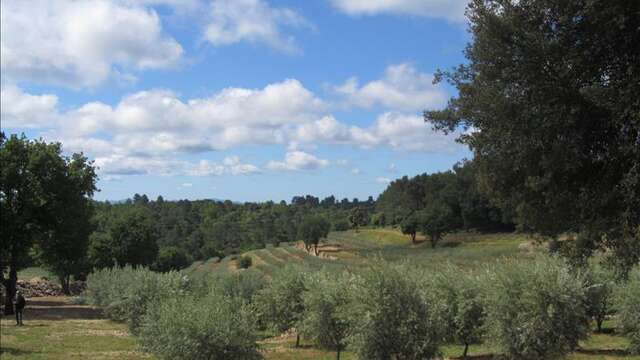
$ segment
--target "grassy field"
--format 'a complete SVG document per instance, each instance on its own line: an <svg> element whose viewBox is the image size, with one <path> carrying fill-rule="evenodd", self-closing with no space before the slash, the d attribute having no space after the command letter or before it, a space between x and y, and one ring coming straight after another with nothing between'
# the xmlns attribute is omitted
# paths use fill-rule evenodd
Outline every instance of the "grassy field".
<svg viewBox="0 0 640 360"><path fill-rule="evenodd" d="M412 244L409 238L392 229L362 229L358 232L352 231L332 233L320 246L320 257L310 255L297 244L289 244L250 251L244 254L252 257L254 271L270 276L278 269L290 263L297 263L312 267L335 267L340 268L359 267L381 258L390 261L406 261L425 266L436 268L445 262L451 262L467 267L475 267L501 257L515 257L525 259L537 249L530 238L517 234L484 234L464 233L448 235L435 250L420 237L418 244ZM129 336L125 325L102 319L99 310L89 306L71 305L68 298L41 298L30 300L24 327L16 327L13 318L2 318L0 343L2 359L66 359L70 358L113 359L148 359L153 357L138 350L135 339ZM628 342L613 331L614 324L609 320L605 325L610 331L603 334L594 334L581 344L581 348L566 358L572 360L602 360L625 359L640 360L640 356L631 357L624 353ZM295 348L295 338L267 337L259 343L265 359L335 359L335 353L320 349L304 340L300 348ZM186 272L201 274L238 271L234 256L221 259L211 259L194 263ZM471 359L489 359L496 350L481 344L470 346ZM444 357L454 359L462 353L462 346L448 345L442 348ZM42 276L41 270L32 269L26 273L21 273L21 278L30 278L25 275ZM345 351L341 359L355 359L355 355Z"/></svg>

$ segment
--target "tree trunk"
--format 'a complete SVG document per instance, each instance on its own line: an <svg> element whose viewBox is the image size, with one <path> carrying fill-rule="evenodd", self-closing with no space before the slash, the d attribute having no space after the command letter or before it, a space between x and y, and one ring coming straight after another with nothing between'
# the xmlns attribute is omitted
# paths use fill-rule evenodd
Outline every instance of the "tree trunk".
<svg viewBox="0 0 640 360"><path fill-rule="evenodd" d="M462 355L465 359L467 358L468 348L469 347L468 343L465 342L465 346L463 351L463 355Z"/></svg>
<svg viewBox="0 0 640 360"><path fill-rule="evenodd" d="M296 333L296 342L295 346L297 349L300 345L300 334L298 333Z"/></svg>
<svg viewBox="0 0 640 360"><path fill-rule="evenodd" d="M431 240L431 245L432 249L435 249L436 247L436 245L438 241L439 240L437 236L432 235L430 238Z"/></svg>
<svg viewBox="0 0 640 360"><path fill-rule="evenodd" d="M60 277L60 280L63 292L66 295L70 295L70 275L65 275Z"/></svg>
<svg viewBox="0 0 640 360"><path fill-rule="evenodd" d="M411 237L412 244L415 244L416 242L416 235L417 234L413 233L412 232Z"/></svg>
<svg viewBox="0 0 640 360"><path fill-rule="evenodd" d="M596 319L597 328L596 332L599 333L603 332L602 331L602 324L604 319L600 318Z"/></svg>
<svg viewBox="0 0 640 360"><path fill-rule="evenodd" d="M10 266L9 279L4 280L4 284L6 292L5 304L4 315L10 315L14 314L13 299L15 298L17 283L17 272L14 266Z"/></svg>
<svg viewBox="0 0 640 360"><path fill-rule="evenodd" d="M341 351L340 347L338 347L336 355L336 360L340 360L340 355Z"/></svg>

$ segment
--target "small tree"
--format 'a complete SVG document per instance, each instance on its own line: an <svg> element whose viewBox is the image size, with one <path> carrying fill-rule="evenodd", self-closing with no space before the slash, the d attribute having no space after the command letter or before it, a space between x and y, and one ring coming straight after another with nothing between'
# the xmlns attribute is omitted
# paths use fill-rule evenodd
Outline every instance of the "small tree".
<svg viewBox="0 0 640 360"><path fill-rule="evenodd" d="M360 226L366 226L369 222L368 212L364 209L359 206L354 208L353 208L349 216L349 221L352 226L357 233Z"/></svg>
<svg viewBox="0 0 640 360"><path fill-rule="evenodd" d="M175 270L179 270L188 266L190 262L189 258L186 253L185 250L176 246L168 246L160 249L158 256L152 268L157 271L164 272Z"/></svg>
<svg viewBox="0 0 640 360"><path fill-rule="evenodd" d="M348 276L335 276L323 272L309 279L309 290L303 294L305 313L301 328L306 336L314 340L322 347L336 351L336 360L340 359L341 351L345 349L349 329L350 297L349 280Z"/></svg>
<svg viewBox="0 0 640 360"><path fill-rule="evenodd" d="M559 357L577 347L578 341L587 337L589 320L585 307L585 293L584 280L578 275L573 274L565 262L557 258L546 256L541 256L529 261L509 261L499 265L492 271L488 272L485 282L485 305L488 336L490 340L500 347L512 358L525 359L550 359Z"/></svg>
<svg viewBox="0 0 640 360"><path fill-rule="evenodd" d="M213 292L201 298L189 296L185 297L169 297L149 308L145 315L139 338L143 348L163 359L226 360L260 359L260 355L257 349L255 327L255 315L248 305L240 298L224 296Z"/></svg>
<svg viewBox="0 0 640 360"><path fill-rule="evenodd" d="M415 244L416 242L416 234L420 226L419 221L418 223L418 218L415 213L414 213L403 220L400 225L402 233L410 236L412 243Z"/></svg>
<svg viewBox="0 0 640 360"><path fill-rule="evenodd" d="M640 300L640 268L637 267L629 273L627 282L617 289L615 299L615 307L618 313L617 317L619 326L623 335L627 337L630 341L629 352L633 354L640 355Z"/></svg>
<svg viewBox="0 0 640 360"><path fill-rule="evenodd" d="M425 297L419 289L419 277L414 275L411 268L391 266L383 263L370 268L363 275L354 291L351 314L353 327L349 341L360 358L365 359L417 359L432 358L439 354L438 348L442 340L442 320L439 301L432 297Z"/></svg>
<svg viewBox="0 0 640 360"><path fill-rule="evenodd" d="M437 244L445 234L454 230L458 227L458 221L459 219L448 204L439 200L435 200L435 201L428 203L426 207L417 213L418 219L420 226L421 232L428 236L430 240L432 248L435 248Z"/></svg>
<svg viewBox="0 0 640 360"><path fill-rule="evenodd" d="M435 296L446 304L443 310L444 328L447 339L464 345L463 358L467 356L469 345L479 341L483 335L484 313L481 284L478 278L450 265L433 275L431 286L427 289L431 296Z"/></svg>
<svg viewBox="0 0 640 360"><path fill-rule="evenodd" d="M299 236L303 241L308 252L313 246L316 257L318 254L317 247L321 238L327 237L330 229L330 223L322 217L318 216L308 216L302 222L298 230Z"/></svg>
<svg viewBox="0 0 640 360"><path fill-rule="evenodd" d="M271 329L280 333L295 328L301 321L304 309L303 298L303 294L306 289L304 281L304 274L299 268L292 266L288 266L274 274L272 281L267 287L259 291L255 296L254 301L258 314L258 318ZM296 347L299 347L300 336L299 331L296 335Z"/></svg>
<svg viewBox="0 0 640 360"><path fill-rule="evenodd" d="M615 276L613 272L601 266L598 262L592 261L586 276L586 290L587 312L590 317L593 318L596 323L597 332L601 332L603 323L607 315L609 315L613 307L614 298Z"/></svg>

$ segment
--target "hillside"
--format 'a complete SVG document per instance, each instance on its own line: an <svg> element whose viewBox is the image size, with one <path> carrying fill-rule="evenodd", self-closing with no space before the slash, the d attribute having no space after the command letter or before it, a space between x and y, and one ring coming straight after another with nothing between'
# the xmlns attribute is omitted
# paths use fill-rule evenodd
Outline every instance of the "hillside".
<svg viewBox="0 0 640 360"><path fill-rule="evenodd" d="M284 243L277 247L269 246L263 249L249 251L241 254L252 258L252 268L266 275L270 275L279 268L291 263L303 264L312 267L342 267L361 266L374 259L384 259L388 261L407 261L422 266L435 266L439 263L449 261L459 265L472 267L502 256L525 256L535 248L531 239L524 235L512 233L485 234L477 233L457 233L447 235L435 249L424 238L418 237L416 244L412 244L410 238L391 228L365 228L358 231L354 230L330 233L328 237L322 240L318 248L319 256L308 253L300 243ZM189 273L237 271L236 256L230 256L222 259L216 258L196 262L184 271Z"/></svg>

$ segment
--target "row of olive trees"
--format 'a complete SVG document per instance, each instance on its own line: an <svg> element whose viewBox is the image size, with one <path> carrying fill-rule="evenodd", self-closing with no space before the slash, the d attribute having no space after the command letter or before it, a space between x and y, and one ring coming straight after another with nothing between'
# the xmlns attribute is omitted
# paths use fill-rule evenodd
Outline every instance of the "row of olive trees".
<svg viewBox="0 0 640 360"><path fill-rule="evenodd" d="M91 275L88 280L88 298L96 304L105 307L107 315L117 320L126 321L145 349L163 358L208 359L247 359L260 357L257 346L258 330L269 330L275 334L289 331L298 333L297 346L301 336L321 347L335 351L338 359L342 351L349 349L362 359L422 359L438 357L441 345L451 343L463 344L465 356L470 344L487 341L512 358L529 359L551 359L571 351L588 335L590 319L594 319L600 329L604 317L616 312L620 331L630 339L630 352L640 353L640 269L633 272L625 283L615 283L599 266L583 272L572 271L560 258L540 257L524 262L504 262L473 273L449 265L436 273L400 265L380 264L355 271L314 271L287 266L267 281L256 272L249 270L234 274L188 278L178 273L157 274L147 270L130 268L103 270Z"/></svg>
<svg viewBox="0 0 640 360"><path fill-rule="evenodd" d="M336 351L337 359L347 347L363 359L412 359L433 358L439 355L440 344L455 343L464 346L463 356L467 355L470 344L486 341L495 345L510 357L522 359L548 359L558 357L577 348L579 340L587 338L592 319L600 332L605 316L618 312L619 331L628 336L631 342L630 352L638 353L640 342L640 302L640 270L635 271L627 282L617 284L613 275L596 264L581 271L572 270L563 260L551 257L541 257L525 262L507 261L478 272L471 272L448 266L435 273L389 264L378 265L356 273L347 272L341 273L323 271L307 274L295 268L286 268L274 277L270 285L257 293L253 303L261 324L278 333L293 330L323 347Z"/></svg>

